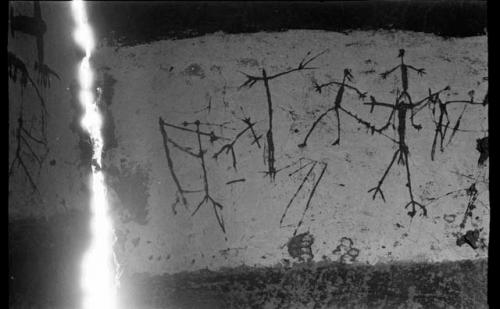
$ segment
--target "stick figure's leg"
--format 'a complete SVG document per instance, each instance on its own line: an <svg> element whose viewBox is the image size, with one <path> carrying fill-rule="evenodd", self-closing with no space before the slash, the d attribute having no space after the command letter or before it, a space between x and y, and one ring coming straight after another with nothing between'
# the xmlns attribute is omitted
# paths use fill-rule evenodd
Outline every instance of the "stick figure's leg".
<svg viewBox="0 0 500 309"><path fill-rule="evenodd" d="M386 124L385 122L384 126L377 130L378 132L382 132L386 130L389 126L389 125L395 121L394 117L395 115L395 109L392 109L391 113L388 118Z"/></svg>
<svg viewBox="0 0 500 309"><path fill-rule="evenodd" d="M385 198L381 189L381 186L383 183L394 162L396 159L396 157L400 151L399 149L397 150L396 150L393 156L389 165L385 171L382 177L379 181L376 187L373 188L368 191L369 192L374 191L374 195L373 193L372 199L375 199L377 193L379 193L385 203Z"/></svg>
<svg viewBox="0 0 500 309"><path fill-rule="evenodd" d="M398 164L403 165L405 164L405 154L409 153L408 152L408 149L406 145L405 144L400 142L399 148L400 152L399 153Z"/></svg>
<svg viewBox="0 0 500 309"><path fill-rule="evenodd" d="M412 210L407 213L411 217L415 217L413 216L417 213L416 212L415 206L419 206L422 211L423 216L427 216L427 211L424 205L421 204L415 201L413 195L412 191L411 178L410 170L409 168L408 153L406 150L403 154L405 158L405 162L407 173L407 182L406 186L408 187L410 198L411 199L409 203L405 205L405 209L406 208L411 205L412 206Z"/></svg>
<svg viewBox="0 0 500 309"><path fill-rule="evenodd" d="M337 107L335 110L337 121L337 139L331 144L334 145L338 145L340 142L340 119L339 110Z"/></svg>
<svg viewBox="0 0 500 309"><path fill-rule="evenodd" d="M307 141L309 137L317 125L321 120L324 117L334 108L330 108L323 113L315 120L305 137L303 142L297 146L300 148L304 148L303 147L307 146Z"/></svg>

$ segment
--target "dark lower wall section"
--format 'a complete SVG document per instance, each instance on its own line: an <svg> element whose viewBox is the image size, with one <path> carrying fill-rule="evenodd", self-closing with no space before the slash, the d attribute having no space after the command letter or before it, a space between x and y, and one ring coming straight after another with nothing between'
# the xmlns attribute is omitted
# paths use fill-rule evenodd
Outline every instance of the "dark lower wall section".
<svg viewBox="0 0 500 309"><path fill-rule="evenodd" d="M444 308L487 308L487 260L435 263L400 263L370 266L366 265L349 265L336 263L306 264L288 268L281 267L271 268L252 268L246 267L216 272L204 271L164 276L136 278L129 282L124 283L124 295L130 296L125 302L132 308L213 308Z"/></svg>
<svg viewBox="0 0 500 309"><path fill-rule="evenodd" d="M140 44L162 39L176 39L194 37L219 31L226 33L250 33L262 31L285 31L291 29L309 29L331 31L395 29L431 33L451 37L463 37L484 34L487 22L486 1L451 1L434 0L430 1L299 1L295 2L263 1L188 1L157 2L149 1L114 2L106 1L89 3L89 15L99 37L115 38L123 45Z"/></svg>
<svg viewBox="0 0 500 309"><path fill-rule="evenodd" d="M79 288L80 264L89 239L89 218L87 214L70 212L63 215L54 216L47 220L43 219L26 219L10 222L8 231L9 245L9 308L21 309L28 308L78 308L77 303L80 299Z"/></svg>
<svg viewBox="0 0 500 309"><path fill-rule="evenodd" d="M134 275L122 277L120 294L124 309L177 308L487 308L487 260L436 263L399 263L379 265L351 265L328 262L312 264L304 263L288 267L282 266L265 268L245 267L215 271L206 270L159 276ZM80 264L83 252L87 246L88 232L87 215L75 213L56 217L49 220L23 220L9 223L9 308L77 308L80 297L78 285Z"/></svg>

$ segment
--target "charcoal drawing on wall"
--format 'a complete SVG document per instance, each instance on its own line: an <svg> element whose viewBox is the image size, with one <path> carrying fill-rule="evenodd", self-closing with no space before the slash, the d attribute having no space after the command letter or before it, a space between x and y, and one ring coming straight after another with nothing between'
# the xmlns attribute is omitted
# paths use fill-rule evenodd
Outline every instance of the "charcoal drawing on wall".
<svg viewBox="0 0 500 309"><path fill-rule="evenodd" d="M114 250L123 271L120 292L124 308L434 308L487 308L487 270L490 226L488 115L488 44L485 1L275 2L266 3L234 2L103 2L88 2L89 16L98 44L92 59L96 85L102 89L105 150L102 164L117 237ZM72 41L70 8L66 2L9 2L8 62L9 90L9 270L10 308L62 308L79 302L78 274L79 258L88 240L89 174L91 153L89 138L79 125L83 112L75 96L77 52ZM37 235L36 241L25 235Z"/></svg>

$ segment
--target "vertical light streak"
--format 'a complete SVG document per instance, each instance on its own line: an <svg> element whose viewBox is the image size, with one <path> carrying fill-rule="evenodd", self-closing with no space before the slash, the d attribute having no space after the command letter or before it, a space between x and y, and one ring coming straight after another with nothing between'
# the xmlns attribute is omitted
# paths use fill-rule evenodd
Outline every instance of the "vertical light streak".
<svg viewBox="0 0 500 309"><path fill-rule="evenodd" d="M90 246L83 257L81 273L81 285L83 292L82 309L115 309L117 305L117 293L118 279L116 270L117 264L114 258L113 246L115 239L112 222L107 201L105 180L101 168L102 151L104 142L101 134L102 120L98 106L101 99L101 90L97 88L98 94L97 98L94 97L94 78L90 63L90 58L95 45L92 30L88 22L84 4L82 0L72 0L72 10L76 26L74 37L75 41L83 50L85 55L81 62L78 72L80 90L79 99L84 109L84 115L80 125L89 133L93 149L91 183L91 199L90 203L91 213L91 239Z"/></svg>

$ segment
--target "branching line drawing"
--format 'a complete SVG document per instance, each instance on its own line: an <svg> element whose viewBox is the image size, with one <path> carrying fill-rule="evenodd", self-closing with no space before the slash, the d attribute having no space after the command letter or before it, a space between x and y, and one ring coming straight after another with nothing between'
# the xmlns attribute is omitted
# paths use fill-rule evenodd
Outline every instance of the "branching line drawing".
<svg viewBox="0 0 500 309"><path fill-rule="evenodd" d="M9 167L9 179L13 174L15 167L21 167L32 188L34 192L40 193L32 175L27 165L26 166L25 158L30 158L36 161L40 170L44 160L44 157L48 151L47 146L45 142L32 136L32 135L24 126L23 111L22 113L22 109L18 118L18 126L16 129L16 149L14 157ZM30 141L38 144L46 150L44 154L40 155L33 148ZM27 148L28 151L23 150Z"/></svg>
<svg viewBox="0 0 500 309"><path fill-rule="evenodd" d="M450 90L449 86L433 94L429 88L429 94L427 102L423 104L416 109L411 111L414 116L427 105L430 109L432 114L432 120L435 125L435 131L431 151L431 160L434 160L438 137L439 139L440 151L443 152L445 147L444 142L447 135L446 134L450 128L451 122L447 108L450 104L464 104L464 106L452 129L452 132L448 140L446 146L450 144L456 132L466 132L471 131L476 132L478 131L460 129L460 124L463 116L468 105L483 105L479 102L474 102L474 91L469 92L470 100L450 100L443 102L440 97L440 93L444 91ZM437 121L435 116L436 104L440 110Z"/></svg>
<svg viewBox="0 0 500 309"><path fill-rule="evenodd" d="M301 218L297 224L297 225L293 234L294 237L297 234L298 230L301 226L303 224L305 215L311 204L312 198L313 197L320 182L327 168L327 163L322 163L323 167L317 180L314 184L310 194L309 195L306 205L304 208Z"/></svg>
<svg viewBox="0 0 500 309"><path fill-rule="evenodd" d="M47 108L43 97L37 85L32 79L24 62L12 52L8 51L8 78L14 82L17 82L19 77L19 82L23 90L29 83L33 88L40 102L40 136L36 136L32 131L33 127L33 121L31 127L27 130L24 115L23 103L21 102L19 113L17 120L17 125L15 137L16 139L16 148L13 159L9 166L9 179L13 175L16 168L21 168L34 192L40 193L33 177L33 173L30 169L26 160L30 160L35 161L38 167L38 173L40 173L43 163L49 151L47 142L46 129Z"/></svg>
<svg viewBox="0 0 500 309"><path fill-rule="evenodd" d="M261 146L259 140L261 139L262 135L258 136L257 135L255 131L253 125L255 124L251 124L250 118L249 117L245 117L243 120L244 123L249 127L251 132L254 139L250 145L257 144L257 145L260 150Z"/></svg>
<svg viewBox="0 0 500 309"><path fill-rule="evenodd" d="M202 146L200 130L199 129L199 124L197 121L196 126L196 130L199 149L199 156L201 163L203 173L204 189L204 196L200 203L197 205L196 209L192 212L191 216L194 216L201 207L203 205L210 202L214 211L214 213L217 219L218 223L224 234L226 233L223 219L222 215L217 212L222 210L223 206L212 198L209 192L209 185L207 175L207 171L205 163L205 156L206 150L203 150Z"/></svg>
<svg viewBox="0 0 500 309"><path fill-rule="evenodd" d="M283 222L290 207L297 196L301 190L303 186L309 177L312 173L317 163L318 162L312 162L312 166L311 167L304 178L302 180L296 191L286 206L281 217L280 222L280 227L281 227Z"/></svg>
<svg viewBox="0 0 500 309"><path fill-rule="evenodd" d="M315 161L304 157L300 157L300 158L282 167L275 170L275 173L276 175L282 171L294 166L299 165L299 170L305 167L310 164L314 163ZM268 176L269 175L269 171L261 171L259 172L264 174L264 176ZM303 161L307 161L309 163L302 164ZM293 175L293 173L289 173L288 175L289 177Z"/></svg>
<svg viewBox="0 0 500 309"><path fill-rule="evenodd" d="M221 128L222 129L226 129L236 131L239 129L232 127L231 127L227 125L233 122L227 121L220 123L201 122L200 121L200 126L217 127ZM191 122L185 121L181 124L186 127L186 126L194 124L194 122Z"/></svg>
<svg viewBox="0 0 500 309"><path fill-rule="evenodd" d="M296 199L299 193L303 190L304 186L309 179L313 176L313 172L317 166L322 166L320 174L314 182L311 191L308 196L306 204L302 213L301 219L298 222L293 235L294 236L296 235L298 230L303 223L305 215L311 204L312 199L321 180L327 168L327 163L310 159L308 158L302 157L297 160L283 167L279 171L293 167L299 165L299 167L288 174L289 178L294 175L303 169L310 166L306 174L302 179L299 185L284 209L282 215L280 219L280 227L283 227L283 223L291 206Z"/></svg>
<svg viewBox="0 0 500 309"><path fill-rule="evenodd" d="M443 104L463 103L466 103L463 108L463 109L456 122L455 126L454 126L451 134L447 144L445 145L447 146L451 143L454 136L455 136L456 132L460 130L459 128L461 120L463 116L468 105L481 104L482 106L482 103L478 103L473 101L474 99L474 92L473 90L469 92L470 100L471 101L448 101Z"/></svg>
<svg viewBox="0 0 500 309"><path fill-rule="evenodd" d="M182 127L172 124L171 124L164 121L163 120L162 125L178 129L180 130L199 134L203 136L207 136L210 137L210 142L214 142L218 140L229 140L228 138L216 135L213 131L209 132L205 132L201 131L197 132L194 130L186 127ZM186 124L190 124L192 123L188 123Z"/></svg>
<svg viewBox="0 0 500 309"><path fill-rule="evenodd" d="M272 98L269 83L270 80L295 72L306 70L312 70L317 68L308 66L311 62L328 51L326 50L309 58L307 58L311 53L309 51L296 68L289 69L283 72L268 76L266 70L262 68L262 76L255 76L242 72L241 72L247 79L238 89L245 87L251 88L259 81L263 82L265 88L268 106L268 129L266 133L267 147L267 156L268 174L273 181L276 175L275 162L275 148L273 136L273 109Z"/></svg>
<svg viewBox="0 0 500 309"><path fill-rule="evenodd" d="M179 180L175 172L173 162L170 151L169 144L170 143L174 144L169 138L165 129L166 122L160 116L159 121L159 126L163 139L163 143L166 156L167 162L171 176L177 188L177 196L176 200L172 206L173 213L177 215L176 206L179 201L182 205L188 210L187 201L185 194L195 193L199 191L197 190L193 191L184 189L181 185ZM196 157L196 155L190 151L185 150L182 146L177 147L187 153Z"/></svg>
<svg viewBox="0 0 500 309"><path fill-rule="evenodd" d="M237 170L237 162L234 147L235 144L242 135L246 132L250 130L255 138L252 144L257 143L260 149L260 145L258 142L259 137L257 137L252 127L256 124L250 121L250 118L244 118L246 119L242 119L242 120L247 126L237 134L231 142L226 144L221 147L219 151L216 152L213 156L214 159L217 160L220 154L225 151L226 155L227 154L231 151L232 161L232 165L235 171Z"/></svg>
<svg viewBox="0 0 500 309"><path fill-rule="evenodd" d="M372 126L367 122L361 119L346 111L341 105L343 98L345 87L356 91L360 98L364 98L366 94L355 87L347 84L346 81L351 82L353 77L350 70L346 68L344 71L342 82L332 81L327 83L321 84L315 83L315 88L317 92L321 93L323 87L327 87L332 85L336 85L340 86L337 92L336 99L335 97L334 105L321 114L313 123L311 127L307 133L302 143L297 146L302 148L307 146L307 141L309 137L319 122L331 111L335 111L337 122L337 139L331 145L338 145L340 142L340 134L341 128L339 110L346 112L352 117L354 117L358 121L369 128Z"/></svg>
<svg viewBox="0 0 500 309"><path fill-rule="evenodd" d="M45 101L38 87L31 77L23 60L22 60L13 53L8 50L8 77L16 83L18 76L19 71L19 80L22 87L25 88L29 82L35 91L40 103L41 107L41 111L40 115L42 136L43 140L46 140L46 126L47 110L46 106Z"/></svg>
<svg viewBox="0 0 500 309"><path fill-rule="evenodd" d="M224 234L226 233L224 222L221 212L223 208L223 205L215 200L210 194L205 157L207 151L203 148L201 138L204 137L209 137L210 142L220 139L227 139L216 135L212 132L208 133L200 131L200 121L196 121L192 123L195 127L195 129L181 127L167 123L159 116L159 126L163 139L163 143L167 160L167 164L171 175L177 188L177 193L178 195L172 207L174 214L176 214L176 206L180 201L188 210L187 203L186 194L193 194L203 192L204 194L202 199L191 214L193 217L204 204L211 205L214 211L215 216L220 227ZM169 144L171 144L178 149L189 155L199 159L202 171L203 189L199 190L188 190L183 188L175 172ZM171 127L180 130L196 134L197 140L197 152L186 147L181 146L169 138L165 129L165 127ZM186 125L190 125L190 123L186 123Z"/></svg>

